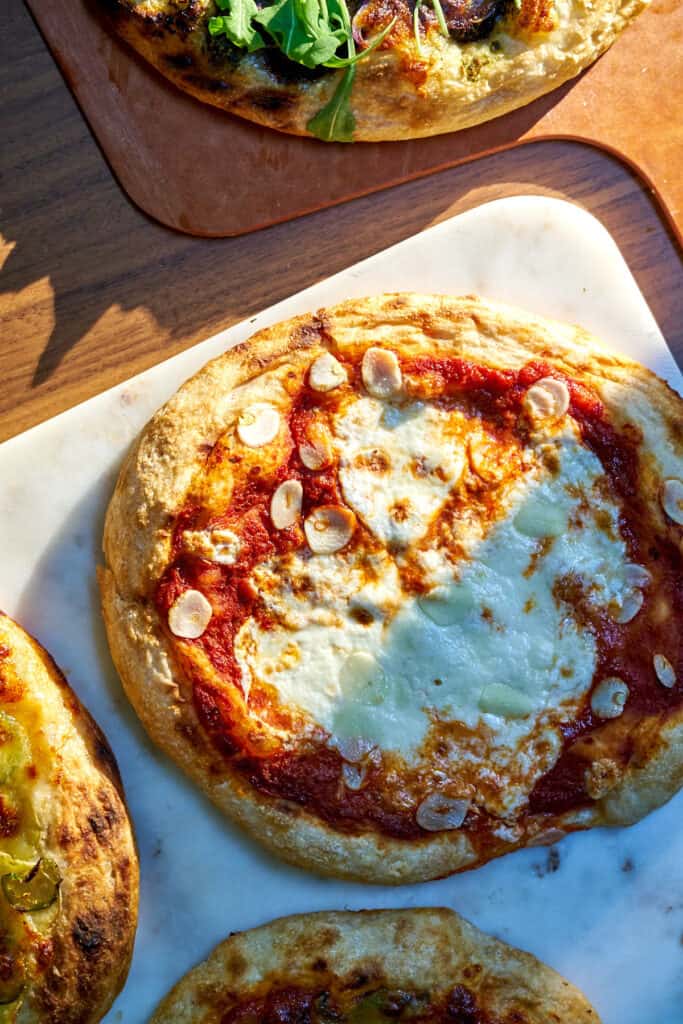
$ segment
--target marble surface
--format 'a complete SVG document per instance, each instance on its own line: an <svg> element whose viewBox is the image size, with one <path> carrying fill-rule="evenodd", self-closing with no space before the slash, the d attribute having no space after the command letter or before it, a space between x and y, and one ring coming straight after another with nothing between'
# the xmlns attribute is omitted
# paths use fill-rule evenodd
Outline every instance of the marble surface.
<svg viewBox="0 0 683 1024"><path fill-rule="evenodd" d="M151 746L126 701L109 657L99 612L94 567L99 560L103 514L124 450L155 408L208 359L267 323L349 296L401 289L481 294L585 325L612 347L639 358L683 392L683 380L615 244L596 220L576 207L556 200L521 197L497 201L448 221L339 274L0 447L0 604L46 645L107 734L119 761L138 837L141 860L141 913L135 955L128 983L105 1021L142 1024L170 985L228 934L288 913L319 909L437 905L453 907L484 929L539 956L583 988L608 1024L683 1024L683 793L635 827L570 836L556 847L518 852L475 871L434 883L391 889L322 880L278 863L221 818L169 761Z"/></svg>

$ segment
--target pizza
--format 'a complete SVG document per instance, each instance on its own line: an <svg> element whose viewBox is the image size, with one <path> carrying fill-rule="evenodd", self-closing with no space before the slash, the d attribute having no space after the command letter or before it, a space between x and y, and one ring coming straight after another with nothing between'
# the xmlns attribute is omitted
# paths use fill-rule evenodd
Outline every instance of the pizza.
<svg viewBox="0 0 683 1024"><path fill-rule="evenodd" d="M207 365L152 419L125 462L106 518L103 607L111 648L126 691L150 734L226 813L281 856L319 872L389 883L432 878L475 866L518 847L553 842L569 831L634 822L673 794L683 781L683 400L646 368L607 351L585 331L475 299L399 294L351 301L270 327Z"/></svg>
<svg viewBox="0 0 683 1024"><path fill-rule="evenodd" d="M137 916L138 884L137 857L116 763L104 736L87 713L45 651L12 620L0 612L0 1020L5 1024L94 1024L101 1019L125 981L132 952Z"/></svg>
<svg viewBox="0 0 683 1024"><path fill-rule="evenodd" d="M208 959L186 975L160 1005L150 1024L378 1024L396 1022L443 1024L600 1024L598 1014L576 988L534 957L486 935L451 910L420 909L302 914L280 919L259 928L233 935L215 949Z"/></svg>
<svg viewBox="0 0 683 1024"><path fill-rule="evenodd" d="M577 75L607 49L626 25L647 6L648 0L351 0L241 0L97 0L113 28L169 80L202 101L281 131L339 142L395 140L429 136L473 126L525 105Z"/></svg>

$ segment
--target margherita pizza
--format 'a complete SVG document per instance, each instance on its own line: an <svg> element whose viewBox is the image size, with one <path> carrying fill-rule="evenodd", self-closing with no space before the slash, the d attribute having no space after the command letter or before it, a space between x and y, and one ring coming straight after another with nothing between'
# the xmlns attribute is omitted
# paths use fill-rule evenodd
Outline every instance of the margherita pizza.
<svg viewBox="0 0 683 1024"><path fill-rule="evenodd" d="M566 831L633 822L674 794L683 780L683 401L649 370L604 350L586 332L472 298L389 295L351 302L271 327L207 365L153 418L123 468L106 520L103 596L110 645L128 694L148 730L223 810L283 857L322 872L393 883L431 878L477 865L517 847L553 841Z"/></svg>
<svg viewBox="0 0 683 1024"><path fill-rule="evenodd" d="M159 1007L150 1024L386 1024L393 1022L448 1024L600 1024L599 1017L580 992L538 959L484 934L448 909L412 909L296 915L230 937L177 985Z"/></svg>
<svg viewBox="0 0 683 1024"><path fill-rule="evenodd" d="M111 15L115 29L166 77L198 99L281 131L333 141L406 139L433 135L472 126L522 106L577 75L609 47L621 30L648 4L647 0L351 0L254 0L98 0Z"/></svg>
<svg viewBox="0 0 683 1024"><path fill-rule="evenodd" d="M138 882L137 858L116 763L105 739L45 651L15 623L0 612L0 1020L5 1024L94 1024L101 1019L125 981L132 952L137 916Z"/></svg>

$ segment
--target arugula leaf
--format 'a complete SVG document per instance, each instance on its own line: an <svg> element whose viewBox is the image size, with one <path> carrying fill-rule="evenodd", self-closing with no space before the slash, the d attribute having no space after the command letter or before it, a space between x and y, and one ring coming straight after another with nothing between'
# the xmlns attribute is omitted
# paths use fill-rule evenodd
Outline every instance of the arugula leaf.
<svg viewBox="0 0 683 1024"><path fill-rule="evenodd" d="M356 123L350 104L350 98L356 71L355 65L350 65L346 69L331 99L307 124L307 130L316 137L324 141L353 142L353 133Z"/></svg>
<svg viewBox="0 0 683 1024"><path fill-rule="evenodd" d="M388 25L360 52L354 53L346 58L339 58L335 56L325 63L325 67L344 68L355 64L366 57L381 44L392 29L396 23L397 17L394 17Z"/></svg>
<svg viewBox="0 0 683 1024"><path fill-rule="evenodd" d="M209 18L208 28L211 35L226 35L235 45L245 48L250 52L263 48L266 44L263 38L253 24L254 16L259 12L254 0L217 0L217 5L221 11L228 11L225 15Z"/></svg>
<svg viewBox="0 0 683 1024"><path fill-rule="evenodd" d="M422 0L415 0L413 15L413 31L416 44L416 48L419 55L422 55L422 49L420 31L420 24L419 13Z"/></svg>
<svg viewBox="0 0 683 1024"><path fill-rule="evenodd" d="M343 27L333 29L328 18L324 17L320 3L316 0L279 0L275 4L262 9L256 13L253 20L267 31L283 54L293 60L311 69L326 63L347 40Z"/></svg>
<svg viewBox="0 0 683 1024"><path fill-rule="evenodd" d="M440 31L446 38L450 35L441 4L439 0L432 0L432 5L435 12Z"/></svg>

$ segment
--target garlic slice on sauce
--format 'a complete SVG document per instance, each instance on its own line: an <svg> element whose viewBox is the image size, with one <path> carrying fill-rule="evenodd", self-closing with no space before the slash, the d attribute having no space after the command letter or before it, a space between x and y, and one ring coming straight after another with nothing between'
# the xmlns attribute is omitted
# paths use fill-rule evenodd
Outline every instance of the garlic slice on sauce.
<svg viewBox="0 0 683 1024"><path fill-rule="evenodd" d="M565 415L569 407L570 398L568 389L564 381L551 377L541 379L529 388L523 400L524 408L533 420L556 420Z"/></svg>
<svg viewBox="0 0 683 1024"><path fill-rule="evenodd" d="M356 517L351 510L342 506L328 505L320 506L313 511L304 522L304 529L309 546L315 554L330 554L340 550L350 541L356 526Z"/></svg>
<svg viewBox="0 0 683 1024"><path fill-rule="evenodd" d="M673 688L677 680L676 673L672 664L664 655L658 653L653 656L653 665L655 673L660 684L668 688Z"/></svg>
<svg viewBox="0 0 683 1024"><path fill-rule="evenodd" d="M633 590L627 592L623 597L616 611L612 616L613 620L619 624L625 624L633 620L640 611L644 602L644 596L641 590Z"/></svg>
<svg viewBox="0 0 683 1024"><path fill-rule="evenodd" d="M651 573L644 567L636 563L627 563L624 568L624 576L626 584L631 588L638 589L645 587L651 582L652 578Z"/></svg>
<svg viewBox="0 0 683 1024"><path fill-rule="evenodd" d="M351 763L359 763L365 759L371 751L375 749L376 745L373 741L361 736L354 736L346 737L333 735L327 740L327 745L331 750L336 750L344 761Z"/></svg>
<svg viewBox="0 0 683 1024"><path fill-rule="evenodd" d="M271 442L276 436L280 427L280 419L278 411L271 404L260 402L256 402L246 408L240 415L237 425L237 432L241 441L249 447L256 448L261 447Z"/></svg>
<svg viewBox="0 0 683 1024"><path fill-rule="evenodd" d="M359 791L365 782L367 773L367 766L347 763L345 762L342 766L341 772L343 781L345 786L352 791Z"/></svg>
<svg viewBox="0 0 683 1024"><path fill-rule="evenodd" d="M397 356L392 351L371 346L364 354L361 367L361 374L364 385L369 394L376 398L387 399L398 395L402 388L402 375Z"/></svg>
<svg viewBox="0 0 683 1024"><path fill-rule="evenodd" d="M325 352L312 362L309 371L309 385L313 390L324 393L331 391L345 383L348 379L346 368L329 352Z"/></svg>
<svg viewBox="0 0 683 1024"><path fill-rule="evenodd" d="M435 792L428 795L419 805L416 812L416 820L418 825L425 830L433 832L456 829L462 826L471 805L470 801L465 799L453 798Z"/></svg>
<svg viewBox="0 0 683 1024"><path fill-rule="evenodd" d="M630 693L628 685L618 677L608 677L600 682L596 687L591 697L591 708L598 717L605 719L610 719L618 717L622 714Z"/></svg>
<svg viewBox="0 0 683 1024"><path fill-rule="evenodd" d="M190 589L183 592L176 600L169 610L168 617L168 622L171 632L177 637L185 639L198 639L204 632L212 617L213 611L211 605L204 595L199 591Z"/></svg>
<svg viewBox="0 0 683 1024"><path fill-rule="evenodd" d="M288 528L294 524L301 512L303 495L303 488L301 482L295 479L289 479L280 484L271 497L270 514L274 527L279 530Z"/></svg>
<svg viewBox="0 0 683 1024"><path fill-rule="evenodd" d="M679 525L683 525L683 481L676 478L670 478L664 481L661 492L661 503L664 511L670 520Z"/></svg>

